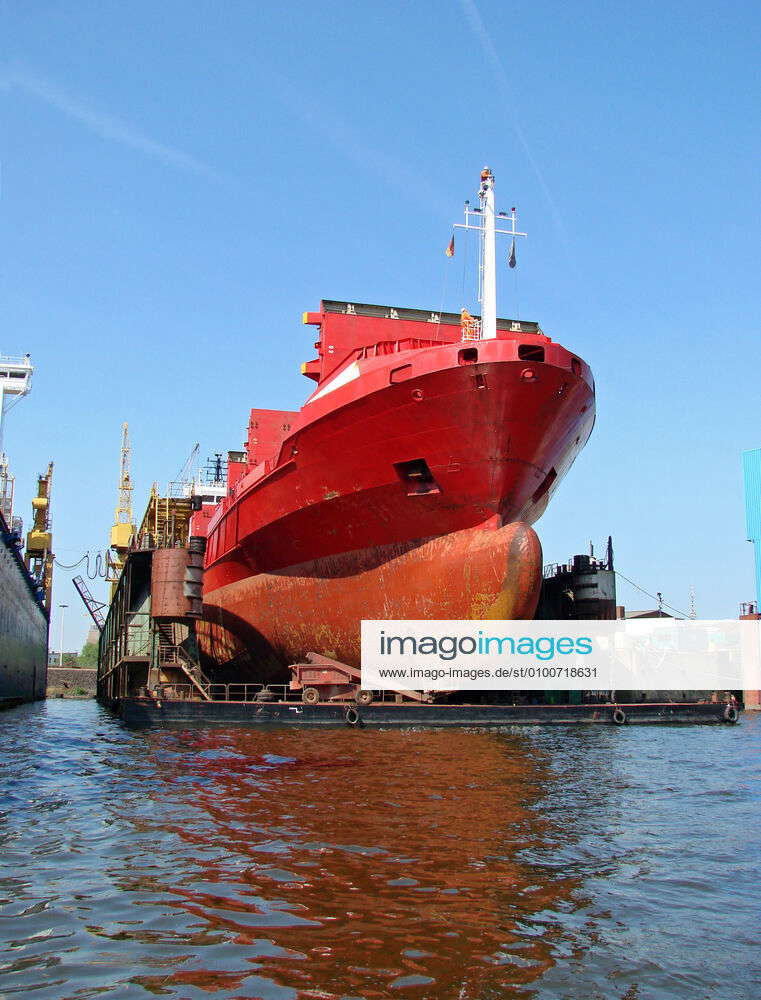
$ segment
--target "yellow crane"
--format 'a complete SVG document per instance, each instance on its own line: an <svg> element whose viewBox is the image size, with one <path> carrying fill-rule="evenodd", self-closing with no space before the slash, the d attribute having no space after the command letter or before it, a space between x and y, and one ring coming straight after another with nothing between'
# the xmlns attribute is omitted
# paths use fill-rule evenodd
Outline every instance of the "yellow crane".
<svg viewBox="0 0 761 1000"><path fill-rule="evenodd" d="M129 439L128 425L125 421L122 426L120 458L120 469L117 504L114 521L110 536L110 550L107 554L107 568L106 579L111 585L111 597L113 597L120 574L124 565L131 538L136 529L133 522L132 501L132 486L130 474L130 455L131 451Z"/></svg>
<svg viewBox="0 0 761 1000"><path fill-rule="evenodd" d="M26 565L33 577L44 588L45 607L50 611L52 585L53 560L50 512L50 501L52 488L53 462L48 465L47 473L38 477L38 493L32 500L33 522L31 530L27 533L25 559Z"/></svg>

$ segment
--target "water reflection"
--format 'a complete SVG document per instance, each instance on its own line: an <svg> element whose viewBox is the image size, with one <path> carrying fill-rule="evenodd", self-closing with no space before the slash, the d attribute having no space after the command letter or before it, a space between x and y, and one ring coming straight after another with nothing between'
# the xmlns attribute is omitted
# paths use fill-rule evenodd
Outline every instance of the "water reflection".
<svg viewBox="0 0 761 1000"><path fill-rule="evenodd" d="M258 973L302 995L379 997L396 988L439 997L500 996L513 986L533 983L553 963L551 942L531 929L538 913L555 908L579 883L570 877L537 882L536 874L517 854L543 837L548 821L532 808L552 780L541 754L527 750L525 737L472 733L259 733L178 734L169 753L166 735L146 735L163 779L149 793L158 804L172 785L184 788L196 807L194 824L168 824L187 862L203 858L203 878L199 881L193 864L169 887L175 907L197 918L208 934L218 930L242 950L235 970L227 969L226 989L240 986L250 969L248 952L265 936L272 948L254 957ZM193 972L197 985L219 982L219 971L213 969ZM143 985L169 985L164 975L140 978ZM168 982L188 982L180 970Z"/></svg>
<svg viewBox="0 0 761 1000"><path fill-rule="evenodd" d="M761 718L733 728L528 730L500 735L474 732L248 732L244 730L130 733L90 704L54 703L4 714L0 723L0 996L68 1000L105 996L255 999L422 997L458 1000L590 998L738 1000L760 994L758 907Z"/></svg>

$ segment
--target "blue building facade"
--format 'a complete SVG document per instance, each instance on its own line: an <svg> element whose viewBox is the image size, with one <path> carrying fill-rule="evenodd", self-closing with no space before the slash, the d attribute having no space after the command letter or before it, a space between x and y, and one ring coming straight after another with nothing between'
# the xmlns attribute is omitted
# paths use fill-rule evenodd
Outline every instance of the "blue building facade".
<svg viewBox="0 0 761 1000"><path fill-rule="evenodd" d="M755 599L757 608L761 597L761 448L743 453L743 465L747 538L754 544L756 579L756 588Z"/></svg>

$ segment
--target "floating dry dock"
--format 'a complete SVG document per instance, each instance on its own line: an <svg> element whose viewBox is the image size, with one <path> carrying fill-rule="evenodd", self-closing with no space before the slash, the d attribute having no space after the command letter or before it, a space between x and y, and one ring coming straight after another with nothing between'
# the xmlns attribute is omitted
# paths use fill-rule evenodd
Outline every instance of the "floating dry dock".
<svg viewBox="0 0 761 1000"><path fill-rule="evenodd" d="M705 702L563 704L510 705L504 704L426 704L411 702L382 701L365 706L357 706L340 703L303 704L297 701L216 701L206 702L148 697L134 697L121 702L116 709L125 722L133 726L172 725L195 727L213 725L324 727L384 728L455 727L501 728L517 725L560 724L586 724L625 725L631 723L735 723L739 715L739 706Z"/></svg>
<svg viewBox="0 0 761 1000"><path fill-rule="evenodd" d="M133 539L101 632L97 697L130 725L178 725L192 727L220 724L256 726L443 727L497 727L540 724L734 723L742 706L733 693L661 692L484 692L454 693L438 698L422 692L362 691L357 670L315 654L290 669L267 661L249 649L215 647L213 657L204 652L205 624L201 590L204 540L187 536L193 509L192 498L161 498L152 494L143 523ZM610 547L604 560L579 555L567 566L547 567L539 613L548 618L572 617L566 606L585 619L615 616L615 584Z"/></svg>

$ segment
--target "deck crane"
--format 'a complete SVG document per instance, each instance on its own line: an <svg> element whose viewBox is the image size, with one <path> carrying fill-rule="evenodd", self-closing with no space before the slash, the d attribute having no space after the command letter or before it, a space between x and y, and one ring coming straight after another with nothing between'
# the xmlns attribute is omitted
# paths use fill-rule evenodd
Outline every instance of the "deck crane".
<svg viewBox="0 0 761 1000"><path fill-rule="evenodd" d="M127 422L122 424L122 433L120 455L120 469L117 504L114 521L110 536L110 549L107 555L107 565L106 580L111 584L111 597L113 597L119 577L125 561L131 537L137 531L133 521L132 502L132 492L133 488L130 475L130 457L131 451Z"/></svg>
<svg viewBox="0 0 761 1000"><path fill-rule="evenodd" d="M194 445L185 463L179 473L175 481L179 486L186 486L193 483L195 478L194 473L194 464L197 458L200 445L197 441Z"/></svg>

